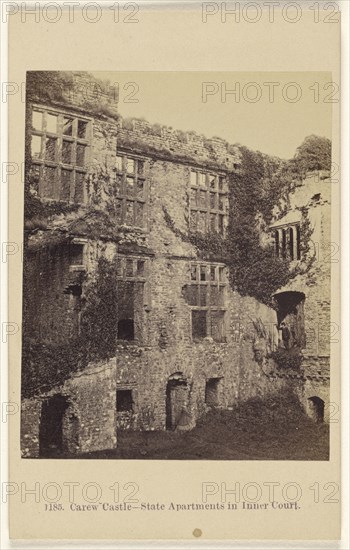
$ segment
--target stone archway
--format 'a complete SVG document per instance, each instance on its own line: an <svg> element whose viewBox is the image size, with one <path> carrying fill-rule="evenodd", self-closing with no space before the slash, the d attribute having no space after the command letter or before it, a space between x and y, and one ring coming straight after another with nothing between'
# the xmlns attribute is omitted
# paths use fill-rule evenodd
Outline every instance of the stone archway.
<svg viewBox="0 0 350 550"><path fill-rule="evenodd" d="M189 388L188 381L180 371L171 375L167 381L166 392L166 430L175 430L178 426L187 410L188 404Z"/></svg>
<svg viewBox="0 0 350 550"><path fill-rule="evenodd" d="M307 411L308 415L313 421L317 423L321 423L324 422L324 414L325 404L323 400L317 396L313 396L313 397L308 398L307 402L308 406Z"/></svg>

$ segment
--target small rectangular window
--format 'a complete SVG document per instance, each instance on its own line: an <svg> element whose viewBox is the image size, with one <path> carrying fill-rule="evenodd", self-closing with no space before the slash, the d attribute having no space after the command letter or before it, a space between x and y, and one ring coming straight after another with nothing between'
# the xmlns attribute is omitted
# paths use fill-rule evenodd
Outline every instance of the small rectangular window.
<svg viewBox="0 0 350 550"><path fill-rule="evenodd" d="M78 120L77 135L78 138L82 139L86 139L87 126L87 122L86 121Z"/></svg>
<svg viewBox="0 0 350 550"><path fill-rule="evenodd" d="M123 169L123 157L121 156L116 156L116 169L121 172Z"/></svg>
<svg viewBox="0 0 350 550"><path fill-rule="evenodd" d="M69 247L69 251L70 263L72 265L83 265L83 257L84 245L79 243L71 243Z"/></svg>
<svg viewBox="0 0 350 550"><path fill-rule="evenodd" d="M201 266L200 269L200 280L202 281L206 281L206 266Z"/></svg>
<svg viewBox="0 0 350 550"><path fill-rule="evenodd" d="M68 136L72 136L73 132L73 120L72 118L64 117L63 120L63 134Z"/></svg>
<svg viewBox="0 0 350 550"><path fill-rule="evenodd" d="M77 144L76 149L76 164L77 166L84 167L85 163L85 152L86 146L81 144Z"/></svg>
<svg viewBox="0 0 350 550"><path fill-rule="evenodd" d="M73 143L69 141L63 140L62 147L62 162L65 164L71 164L72 162L72 155Z"/></svg>
<svg viewBox="0 0 350 550"><path fill-rule="evenodd" d="M210 304L213 306L219 306L219 290L217 286L211 286L210 293Z"/></svg>
<svg viewBox="0 0 350 550"><path fill-rule="evenodd" d="M57 172L57 168L48 166L45 166L43 172L43 176L42 180L40 184L41 190L40 194L44 197L51 198L58 198L55 196L56 190Z"/></svg>
<svg viewBox="0 0 350 550"><path fill-rule="evenodd" d="M204 285L199 287L199 305L203 307L206 306L207 306L207 285Z"/></svg>
<svg viewBox="0 0 350 550"><path fill-rule="evenodd" d="M198 228L197 226L198 231L204 233L206 228L206 213L204 212L199 212L197 213L198 219Z"/></svg>
<svg viewBox="0 0 350 550"><path fill-rule="evenodd" d="M127 161L127 173L130 174L134 174L135 172L135 163L133 159L128 158Z"/></svg>
<svg viewBox="0 0 350 550"><path fill-rule="evenodd" d="M61 172L61 191L60 196L61 194L61 200L68 201L70 200L70 193L73 173L72 170L68 170L62 169Z"/></svg>
<svg viewBox="0 0 350 550"><path fill-rule="evenodd" d="M144 223L144 204L140 202L135 202L135 225L138 227L143 227Z"/></svg>
<svg viewBox="0 0 350 550"><path fill-rule="evenodd" d="M32 126L34 129L39 130L41 131L43 127L43 113L38 111L33 110L32 115Z"/></svg>
<svg viewBox="0 0 350 550"><path fill-rule="evenodd" d="M136 186L137 192L137 198L141 198L141 200L144 196L144 181L142 180L137 180L137 188Z"/></svg>
<svg viewBox="0 0 350 550"><path fill-rule="evenodd" d="M190 189L190 202L191 206L197 207L197 190L195 189Z"/></svg>
<svg viewBox="0 0 350 550"><path fill-rule="evenodd" d="M145 273L145 261L143 260L137 260L137 276L144 277Z"/></svg>
<svg viewBox="0 0 350 550"><path fill-rule="evenodd" d="M133 408L133 405L132 390L117 390L117 394L116 398L117 402L117 412L132 412Z"/></svg>
<svg viewBox="0 0 350 550"><path fill-rule="evenodd" d="M75 175L75 189L74 200L76 203L80 203L84 202L84 189L85 177L85 173L77 172L76 170Z"/></svg>
<svg viewBox="0 0 350 550"><path fill-rule="evenodd" d="M143 175L144 171L144 161L140 160L138 160L137 163L137 169L138 175Z"/></svg>
<svg viewBox="0 0 350 550"><path fill-rule="evenodd" d="M216 187L217 179L215 175L209 175L209 183L210 189L216 189Z"/></svg>
<svg viewBox="0 0 350 550"><path fill-rule="evenodd" d="M207 204L207 192L205 191L200 191L200 207L205 208L206 208Z"/></svg>
<svg viewBox="0 0 350 550"><path fill-rule="evenodd" d="M127 259L126 262L126 277L133 277L134 272L133 271L133 260Z"/></svg>
<svg viewBox="0 0 350 550"><path fill-rule="evenodd" d="M132 196L134 192L134 178L129 176L126 179L126 188L127 194Z"/></svg>
<svg viewBox="0 0 350 550"><path fill-rule="evenodd" d="M205 338L207 335L207 316L206 311L198 310L192 310L192 335L193 339Z"/></svg>
<svg viewBox="0 0 350 550"><path fill-rule="evenodd" d="M58 117L59 116L48 113L47 112L46 127L47 132L56 134L57 132L57 125Z"/></svg>
<svg viewBox="0 0 350 550"><path fill-rule="evenodd" d="M47 137L45 141L45 160L51 161L54 162L56 161L57 143L57 138L49 137Z"/></svg>
<svg viewBox="0 0 350 550"><path fill-rule="evenodd" d="M197 231L197 211L191 211L190 214L190 230L193 231Z"/></svg>
<svg viewBox="0 0 350 550"><path fill-rule="evenodd" d="M202 187L206 187L206 174L204 173L200 173L198 174L199 176L199 185Z"/></svg>
<svg viewBox="0 0 350 550"><path fill-rule="evenodd" d="M191 185L193 186L197 186L197 172L195 172L191 171L190 180Z"/></svg>
<svg viewBox="0 0 350 550"><path fill-rule="evenodd" d="M133 201L126 201L126 202L125 223L128 225L133 225L134 223L134 205Z"/></svg>
<svg viewBox="0 0 350 550"><path fill-rule="evenodd" d="M42 141L40 136L32 135L31 144L31 153L32 159L42 159L41 142Z"/></svg>

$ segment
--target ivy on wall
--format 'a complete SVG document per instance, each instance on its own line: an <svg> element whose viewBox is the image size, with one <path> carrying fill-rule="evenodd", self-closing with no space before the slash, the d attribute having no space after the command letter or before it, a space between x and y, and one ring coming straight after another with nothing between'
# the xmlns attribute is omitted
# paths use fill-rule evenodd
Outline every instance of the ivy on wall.
<svg viewBox="0 0 350 550"><path fill-rule="evenodd" d="M37 392L44 391L62 383L73 373L86 367L89 362L95 360L107 360L115 355L117 335L118 311L116 268L115 260L111 260L101 257L98 262L97 268L93 279L85 283L82 298L82 305L79 335L72 335L65 343L37 342L30 339L26 325L26 315L24 315L22 356L22 392L25 397L29 397ZM24 277L24 313L26 310L26 298L30 282Z"/></svg>
<svg viewBox="0 0 350 550"><path fill-rule="evenodd" d="M269 225L272 219L274 207L284 198L288 209L288 195L299 182L304 178L306 173L315 169L330 170L331 164L331 142L325 138L310 135L298 149L293 159L286 161L257 152L240 146L241 162L239 169L229 173L229 222L225 239L216 233L203 234L196 232L183 233L175 225L167 209L163 207L165 220L169 228L181 239L191 243L196 247L203 258L225 262L230 269L230 281L232 288L242 295L249 295L270 306L274 306L272 295L298 274L310 272L314 259L309 253L309 242L312 232L306 207L302 209L301 238L301 263L291 270L289 261L276 256L269 234ZM262 243L261 234L266 236L266 241Z"/></svg>

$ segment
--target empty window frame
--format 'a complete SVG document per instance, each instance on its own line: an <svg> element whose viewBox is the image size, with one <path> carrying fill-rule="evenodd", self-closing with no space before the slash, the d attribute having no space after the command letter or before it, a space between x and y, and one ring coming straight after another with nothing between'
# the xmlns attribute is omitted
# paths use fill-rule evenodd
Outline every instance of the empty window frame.
<svg viewBox="0 0 350 550"><path fill-rule="evenodd" d="M301 233L299 224L291 225L274 229L274 240L275 252L277 257L286 258L290 260L301 260Z"/></svg>
<svg viewBox="0 0 350 550"><path fill-rule="evenodd" d="M30 175L32 183L37 189L39 195L43 198L72 203L84 203L84 183L86 175L87 156L90 143L91 121L83 117L56 111L35 105L32 110L31 127L31 171Z"/></svg>
<svg viewBox="0 0 350 550"><path fill-rule="evenodd" d="M117 408L117 412L132 412L133 410L133 399L132 390L128 389L123 389L125 390L117 390L116 394Z"/></svg>
<svg viewBox="0 0 350 550"><path fill-rule="evenodd" d="M116 157L116 196L117 206L116 210L118 223L124 225L144 228L146 224L146 211L147 193L145 175L144 171L145 163L144 159L136 158L132 157L128 154L119 153Z"/></svg>
<svg viewBox="0 0 350 550"><path fill-rule="evenodd" d="M204 233L209 231L218 233L223 236L225 235L227 220L228 203L226 177L223 175L208 173L196 170L191 170L190 175L190 230L192 231Z"/></svg>
<svg viewBox="0 0 350 550"><path fill-rule="evenodd" d="M225 320L226 312L226 279L224 265L197 263L191 264L190 275L191 282L187 287L187 301L191 307L192 333L192 338L196 340L204 338L208 336L213 338L216 342L226 342Z"/></svg>

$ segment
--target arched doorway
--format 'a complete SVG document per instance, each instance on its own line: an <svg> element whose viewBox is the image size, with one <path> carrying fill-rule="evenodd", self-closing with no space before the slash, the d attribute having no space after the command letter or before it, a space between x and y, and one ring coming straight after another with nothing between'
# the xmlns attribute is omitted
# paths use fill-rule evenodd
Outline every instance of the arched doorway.
<svg viewBox="0 0 350 550"><path fill-rule="evenodd" d="M166 388L166 430L174 430L177 426L184 411L186 411L188 402L188 393L189 389L187 381L182 372L177 372L169 377Z"/></svg>
<svg viewBox="0 0 350 550"><path fill-rule="evenodd" d="M67 450L64 440L63 433L63 422L65 413L69 405L68 400L63 396L58 394L49 398L43 402L42 407L39 432L39 450L40 456L46 457L58 455Z"/></svg>
<svg viewBox="0 0 350 550"><path fill-rule="evenodd" d="M324 401L320 398L316 396L315 396L308 398L308 414L313 421L319 423L323 422L324 420L324 411L325 405Z"/></svg>

